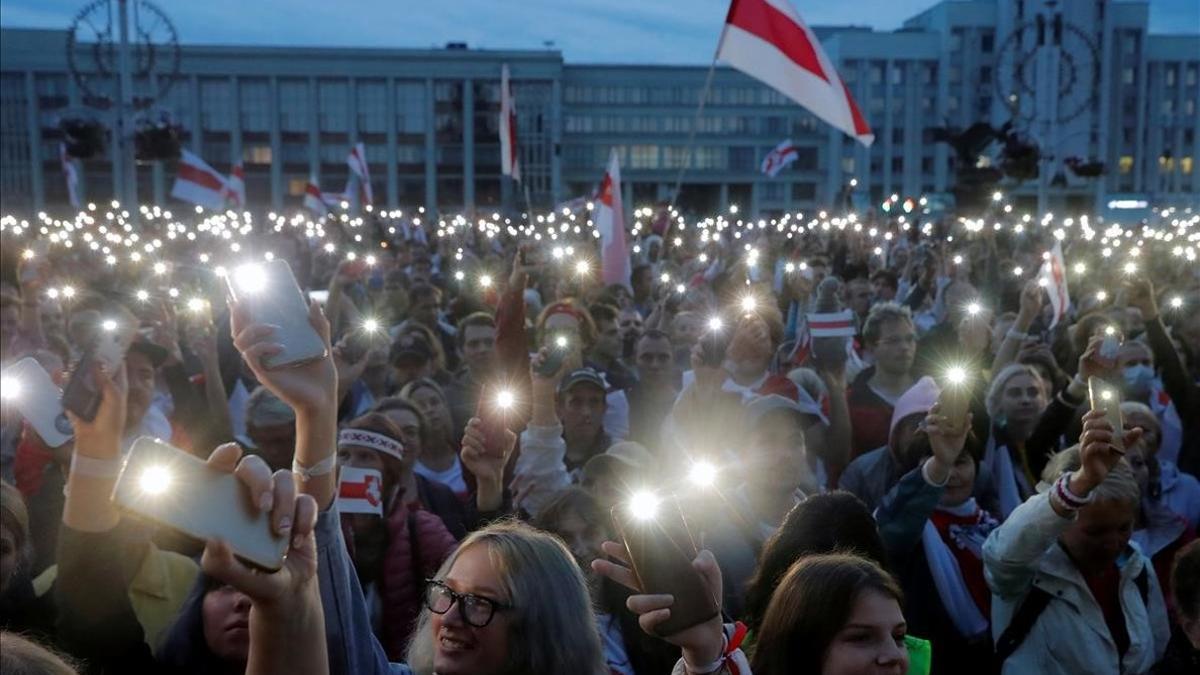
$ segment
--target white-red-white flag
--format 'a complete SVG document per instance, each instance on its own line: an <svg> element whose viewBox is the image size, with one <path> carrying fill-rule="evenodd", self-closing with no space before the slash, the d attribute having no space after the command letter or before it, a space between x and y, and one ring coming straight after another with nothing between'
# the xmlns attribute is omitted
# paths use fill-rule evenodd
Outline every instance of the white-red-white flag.
<svg viewBox="0 0 1200 675"><path fill-rule="evenodd" d="M631 267L629 253L627 249L621 190L619 160L617 152L615 148L611 150L608 168L599 188L595 204L594 225L600 236L602 279L605 284L621 284L630 287Z"/></svg>
<svg viewBox="0 0 1200 675"><path fill-rule="evenodd" d="M718 47L717 57L733 67L771 86L806 108L819 118L850 135L866 146L870 146L874 137L866 120L831 62L821 48L818 40L787 0L732 0Z"/></svg>
<svg viewBox="0 0 1200 675"><path fill-rule="evenodd" d="M306 186L303 201L303 206L311 211L318 217L326 215L330 212L324 196L320 189L315 175L310 177L310 180Z"/></svg>
<svg viewBox="0 0 1200 675"><path fill-rule="evenodd" d="M1057 242L1045 258L1038 274L1038 284L1046 290L1054 313L1049 328L1053 329L1066 315L1069 307L1070 300L1067 282L1065 261L1062 253L1061 242Z"/></svg>
<svg viewBox="0 0 1200 675"><path fill-rule="evenodd" d="M238 208L245 208L246 204L244 173L243 163L240 160L232 165L231 172L227 180L227 191L226 196L231 206Z"/></svg>
<svg viewBox="0 0 1200 675"><path fill-rule="evenodd" d="M347 163L353 175L358 179L361 202L364 206L373 204L373 193L364 144L360 142L355 144L351 149L347 159Z"/></svg>
<svg viewBox="0 0 1200 675"><path fill-rule="evenodd" d="M785 167L796 160L798 156L798 151L791 139L787 139L778 145L764 157L761 167L761 171L770 177L774 177Z"/></svg>
<svg viewBox="0 0 1200 675"><path fill-rule="evenodd" d="M372 514L382 517L383 509L382 476L378 470L341 466L337 507L340 513Z"/></svg>
<svg viewBox="0 0 1200 675"><path fill-rule="evenodd" d="M211 167L198 156L183 148L178 166L177 176L170 193L172 197L214 210L225 209L228 184L224 176Z"/></svg>
<svg viewBox="0 0 1200 675"><path fill-rule="evenodd" d="M852 310L847 309L840 312L826 313L811 313L807 315L807 325L809 336L813 338L836 337L854 337L856 333L854 322L854 316Z"/></svg>
<svg viewBox="0 0 1200 675"><path fill-rule="evenodd" d="M62 171L64 176L68 193L69 202L72 207L77 209L80 208L79 187L79 179L78 168L73 160L67 152L65 143L59 143L59 153Z"/></svg>
<svg viewBox="0 0 1200 675"><path fill-rule="evenodd" d="M501 107L498 126L500 138L502 174L510 177L517 182L521 182L521 170L519 158L517 131L516 105L509 78L509 70L506 63L502 66L501 81Z"/></svg>

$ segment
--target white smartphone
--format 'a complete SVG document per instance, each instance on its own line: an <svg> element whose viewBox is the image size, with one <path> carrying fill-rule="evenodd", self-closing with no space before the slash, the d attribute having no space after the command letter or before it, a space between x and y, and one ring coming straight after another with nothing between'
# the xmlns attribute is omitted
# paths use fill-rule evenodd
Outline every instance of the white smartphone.
<svg viewBox="0 0 1200 675"><path fill-rule="evenodd" d="M281 567L289 544L288 537L277 535L272 531L269 512L260 511L254 504L246 487L234 474L215 471L199 458L154 438L142 437L135 441L125 461L113 493L113 502L122 510L176 530L198 540L221 539L228 543L234 554L243 561L265 570L274 571Z"/></svg>
<svg viewBox="0 0 1200 675"><path fill-rule="evenodd" d="M325 345L308 320L308 304L288 263L280 258L263 263L249 263L236 268L226 279L229 291L234 300L246 307L253 323L271 324L279 328L273 340L283 346L283 351L263 359L263 364L271 370L296 365L322 358L326 355Z"/></svg>
<svg viewBox="0 0 1200 675"><path fill-rule="evenodd" d="M4 369L2 375L5 386L4 398L12 403L18 411L29 423L47 446L56 448L66 444L73 438L73 429L65 414L61 400L61 392L41 364L32 357L27 357Z"/></svg>

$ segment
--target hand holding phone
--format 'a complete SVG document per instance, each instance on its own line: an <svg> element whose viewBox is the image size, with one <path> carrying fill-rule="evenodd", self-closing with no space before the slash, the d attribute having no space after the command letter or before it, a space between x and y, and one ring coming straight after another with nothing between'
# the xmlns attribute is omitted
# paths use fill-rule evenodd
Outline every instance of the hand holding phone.
<svg viewBox="0 0 1200 675"><path fill-rule="evenodd" d="M291 504L274 504L286 500L275 487L279 480L292 480L284 471L273 477L261 458L249 457L242 460L236 476L232 470L241 454L236 445L230 444L217 449L208 462L156 439L142 436L132 446L114 489L113 499L118 508L202 541L222 540L237 558L259 569L274 571L280 569L289 546L290 532L280 527L283 516L292 517ZM266 492L272 492L271 510L261 510ZM315 516L315 502L311 502L311 516Z"/></svg>
<svg viewBox="0 0 1200 675"><path fill-rule="evenodd" d="M266 369L278 369L320 359L327 355L325 344L310 322L308 304L287 262L278 258L265 263L248 263L237 268L226 279L231 297L240 305L245 307L251 323L276 326L273 341L282 348L261 358Z"/></svg>
<svg viewBox="0 0 1200 675"><path fill-rule="evenodd" d="M1107 420L1112 426L1114 430L1111 444L1116 452L1123 455L1125 450L1122 437L1123 431L1123 419L1121 411L1121 396L1118 388L1098 377L1089 377L1088 382L1090 409L1104 412Z"/></svg>
<svg viewBox="0 0 1200 675"><path fill-rule="evenodd" d="M93 329L91 342L74 368L62 395L62 406L85 422L93 422L101 403L101 388L95 377L95 370L99 368L111 375L122 365L127 351L136 334L136 326L127 318L115 319L104 319Z"/></svg>
<svg viewBox="0 0 1200 675"><path fill-rule="evenodd" d="M947 435L956 436L962 433L967 425L971 395L970 376L965 367L959 366L954 366L948 369L942 379L940 392L938 397L939 413L947 419L942 429Z"/></svg>
<svg viewBox="0 0 1200 675"><path fill-rule="evenodd" d="M639 493L629 503L616 505L612 511L613 522L622 542L638 588L644 594L668 594L673 596L669 617L652 628L658 636L670 636L712 619L720 610L720 598L715 596L692 562L697 558L697 550L681 508L675 498L660 499L649 493Z"/></svg>

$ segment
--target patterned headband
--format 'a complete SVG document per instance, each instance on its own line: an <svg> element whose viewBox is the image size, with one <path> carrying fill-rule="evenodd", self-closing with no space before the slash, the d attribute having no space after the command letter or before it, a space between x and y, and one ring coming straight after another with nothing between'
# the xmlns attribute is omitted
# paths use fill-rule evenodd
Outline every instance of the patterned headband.
<svg viewBox="0 0 1200 675"><path fill-rule="evenodd" d="M369 448L386 454L398 460L403 460L403 447L401 443L383 434L371 431L359 429L342 429L338 435L338 448L350 445Z"/></svg>

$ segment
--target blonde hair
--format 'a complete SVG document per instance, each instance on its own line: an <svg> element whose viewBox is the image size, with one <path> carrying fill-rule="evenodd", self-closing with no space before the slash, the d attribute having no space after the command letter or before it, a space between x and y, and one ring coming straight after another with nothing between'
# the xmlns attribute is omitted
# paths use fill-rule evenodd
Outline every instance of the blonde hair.
<svg viewBox="0 0 1200 675"><path fill-rule="evenodd" d="M592 607L583 575L568 549L557 537L517 521L501 521L468 535L442 565L435 578L444 579L462 552L475 545L486 546L491 563L512 606L512 620L508 628L509 660L501 673L541 673L562 672L574 675L603 675L607 673ZM427 607L423 607L407 649L406 660L416 675L433 675L434 641L432 614Z"/></svg>
<svg viewBox="0 0 1200 675"><path fill-rule="evenodd" d="M1102 483L1094 489L1095 499L1101 501L1128 501L1136 504L1140 502L1141 492L1132 469L1125 459L1121 459L1109 472ZM1042 472L1042 481L1047 484L1053 484L1062 474L1078 470L1081 466L1081 447L1077 444L1052 455Z"/></svg>
<svg viewBox="0 0 1200 675"><path fill-rule="evenodd" d="M1028 375L1037 383L1044 393L1048 395L1046 384L1043 377L1033 365L1014 363L1003 368L993 379L989 387L986 398L986 409L989 416L995 418L999 409L1004 388L1009 380L1020 375Z"/></svg>
<svg viewBox="0 0 1200 675"><path fill-rule="evenodd" d="M19 634L0 630L0 671L6 675L77 675L78 672L73 664L57 653Z"/></svg>

